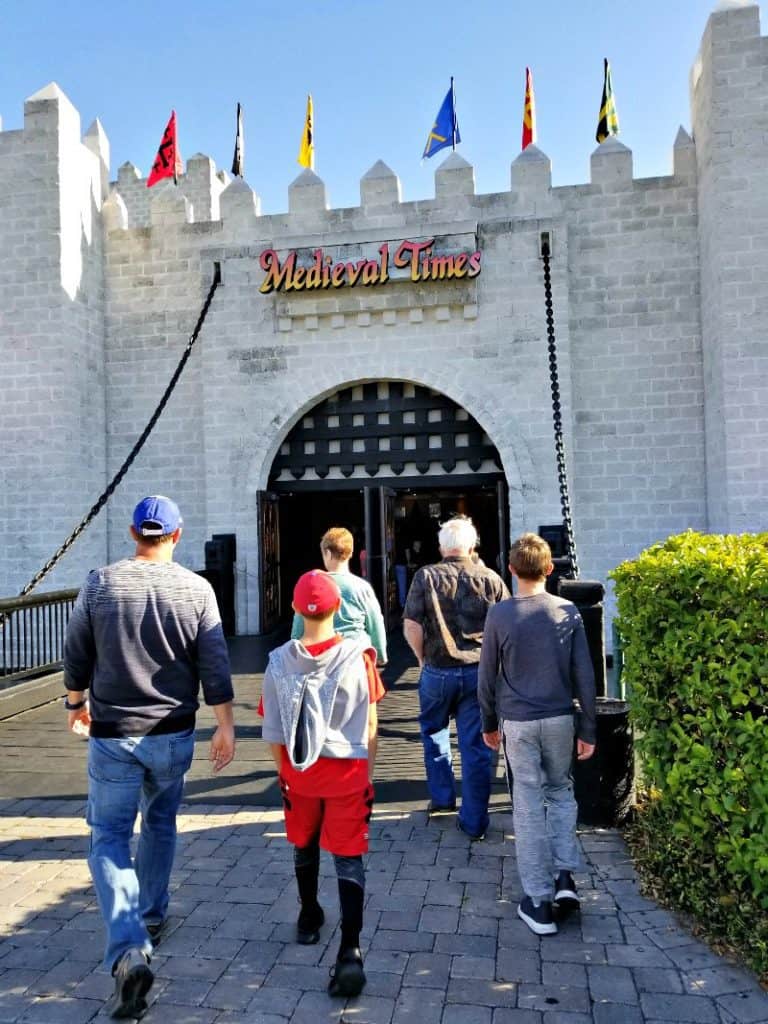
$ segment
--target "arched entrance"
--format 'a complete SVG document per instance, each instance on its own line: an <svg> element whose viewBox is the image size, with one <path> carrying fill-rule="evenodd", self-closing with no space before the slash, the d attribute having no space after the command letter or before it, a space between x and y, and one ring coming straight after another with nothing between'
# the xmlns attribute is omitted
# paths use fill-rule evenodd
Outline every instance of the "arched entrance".
<svg viewBox="0 0 768 1024"><path fill-rule="evenodd" d="M337 390L306 413L285 438L273 462L267 490L259 493L260 599L260 631L269 630L289 614L293 583L302 572L319 564L318 540L328 527L342 524L353 532L357 544L352 570L366 576L375 588L390 626L398 621L407 587L415 567L437 559L437 525L454 514L471 515L480 535L480 555L491 568L504 567L508 530L508 490L498 452L477 421L464 409L442 393L404 380L370 381Z"/></svg>

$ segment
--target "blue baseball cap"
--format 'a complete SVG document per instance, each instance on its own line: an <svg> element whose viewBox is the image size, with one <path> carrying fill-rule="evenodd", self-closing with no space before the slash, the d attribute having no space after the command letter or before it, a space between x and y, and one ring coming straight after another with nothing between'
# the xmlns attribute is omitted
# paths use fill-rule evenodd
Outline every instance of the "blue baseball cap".
<svg viewBox="0 0 768 1024"><path fill-rule="evenodd" d="M161 495L147 496L139 502L133 511L133 525L137 533L143 536L161 536L170 535L184 524L178 506L169 498Z"/></svg>

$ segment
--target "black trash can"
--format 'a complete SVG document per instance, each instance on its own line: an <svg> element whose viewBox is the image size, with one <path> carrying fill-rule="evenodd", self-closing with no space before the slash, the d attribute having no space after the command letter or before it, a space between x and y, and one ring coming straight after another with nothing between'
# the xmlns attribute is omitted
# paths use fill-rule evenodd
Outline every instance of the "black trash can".
<svg viewBox="0 0 768 1024"><path fill-rule="evenodd" d="M562 578L558 581L558 595L574 603L579 610L584 626L595 676L596 690L598 697L606 696L606 665L604 635L604 616L603 599L605 591L604 585L600 581Z"/></svg>
<svg viewBox="0 0 768 1024"><path fill-rule="evenodd" d="M582 825L597 827L617 827L627 821L634 803L634 754L628 702L616 698L598 697L596 712L597 730L596 751L588 761L575 761L574 776L575 794L578 807L578 820Z"/></svg>

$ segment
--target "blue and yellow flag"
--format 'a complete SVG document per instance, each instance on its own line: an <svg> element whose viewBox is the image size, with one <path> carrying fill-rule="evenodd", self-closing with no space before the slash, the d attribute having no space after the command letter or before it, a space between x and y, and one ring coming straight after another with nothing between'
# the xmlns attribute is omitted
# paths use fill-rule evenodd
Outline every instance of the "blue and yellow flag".
<svg viewBox="0 0 768 1024"><path fill-rule="evenodd" d="M443 148L450 146L454 147L461 141L456 113L455 96L453 78L451 78L451 86L442 104L427 140L422 159L430 157Z"/></svg>

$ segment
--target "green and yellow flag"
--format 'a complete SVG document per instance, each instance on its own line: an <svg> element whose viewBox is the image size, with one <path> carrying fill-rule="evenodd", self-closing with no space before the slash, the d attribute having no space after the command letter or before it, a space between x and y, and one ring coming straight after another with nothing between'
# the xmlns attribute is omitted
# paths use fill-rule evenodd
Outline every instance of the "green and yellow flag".
<svg viewBox="0 0 768 1024"><path fill-rule="evenodd" d="M314 140L313 117L313 103L311 93L307 99L307 110L305 123L298 158L298 163L303 167L314 170Z"/></svg>
<svg viewBox="0 0 768 1024"><path fill-rule="evenodd" d="M611 135L619 135L619 121L613 93L610 65L608 59L604 59L604 85L596 135L597 142L601 143Z"/></svg>

